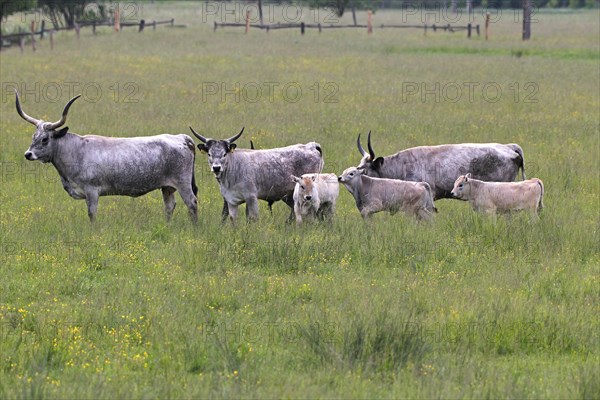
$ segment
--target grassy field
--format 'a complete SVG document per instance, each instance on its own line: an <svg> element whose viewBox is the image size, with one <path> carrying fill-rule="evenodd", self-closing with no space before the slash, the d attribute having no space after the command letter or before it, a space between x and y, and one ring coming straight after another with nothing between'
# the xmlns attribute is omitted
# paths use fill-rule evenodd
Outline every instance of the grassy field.
<svg viewBox="0 0 600 400"><path fill-rule="evenodd" d="M556 13L538 11L530 42L520 42L520 23L509 10L492 23L490 41L458 33L384 29L367 36L366 30L288 31L251 31L247 37L239 27L212 31L213 16L204 17L200 3L138 4L135 16L153 20L173 17L187 28L128 29L117 34L104 27L95 37L85 28L79 42L71 31L56 34L54 52L46 39L38 43L38 51L10 49L1 54L0 197L0 398L125 398L208 397L305 398L309 397L370 398L600 398L599 150L599 11ZM133 136L188 132L188 124L207 137L230 137L246 126L238 145L265 148L317 140L324 149L325 171L338 173L359 161L355 137L372 129L375 151L382 156L416 145L465 142L519 143L524 148L527 176L541 178L547 188L540 222L531 223L525 214L493 221L475 214L466 203L441 199L434 223L419 224L401 215L380 215L364 224L349 193L341 187L337 216L332 226L284 224L289 209L276 203L272 218L262 202L260 222L235 227L220 224L221 197L203 154L197 155L200 224L191 226L181 198L172 222L166 225L159 191L140 198L101 197L96 225L89 225L85 203L68 197L53 166L24 160L34 128L16 115L12 87L22 90L24 111L37 118L55 121L72 94L85 93L70 110L68 126L79 134ZM401 10L376 12L374 24L402 22ZM272 21L283 21L282 9L274 7ZM408 22L419 22L419 14L409 16ZM479 11L473 23L483 24Z"/></svg>

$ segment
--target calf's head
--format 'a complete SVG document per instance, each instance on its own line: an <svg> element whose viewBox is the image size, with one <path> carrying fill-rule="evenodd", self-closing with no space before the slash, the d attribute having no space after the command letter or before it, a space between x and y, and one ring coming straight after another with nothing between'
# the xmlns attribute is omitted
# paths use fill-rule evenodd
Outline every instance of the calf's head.
<svg viewBox="0 0 600 400"><path fill-rule="evenodd" d="M244 128L236 135L228 139L222 140L218 140L206 138L199 134L191 127L189 128L192 132L201 142L198 146L199 150L207 153L209 166L217 178L219 178L224 170L226 170L229 156L237 146L234 142L242 135Z"/></svg>
<svg viewBox="0 0 600 400"><path fill-rule="evenodd" d="M314 183L316 178L316 174L299 177L292 175L291 180L297 184L299 196L302 201L312 201L318 199L318 194L315 187Z"/></svg>
<svg viewBox="0 0 600 400"><path fill-rule="evenodd" d="M22 110L18 94L15 90L16 98L16 108L19 115L28 122L36 126L36 130L32 137L32 142L29 148L25 153L26 160L38 160L42 162L51 162L56 146L56 141L64 136L68 131L68 127L61 128L66 122L67 115L70 107L75 100L81 96L79 95L71 99L66 105L64 109L60 120L52 123L37 119L28 115Z"/></svg>
<svg viewBox="0 0 600 400"><path fill-rule="evenodd" d="M342 183L346 186L354 186L354 185L360 178L360 177L364 172L359 169L356 167L350 167L343 171L342 175L338 177L338 181Z"/></svg>
<svg viewBox="0 0 600 400"><path fill-rule="evenodd" d="M371 143L371 131L369 131L368 136L368 154L364 149L361 144L360 137L360 133L357 140L357 146L362 158L357 168L363 171L368 176L376 177L380 177L380 169L384 162L383 157L376 157L373 149Z"/></svg>
<svg viewBox="0 0 600 400"><path fill-rule="evenodd" d="M452 189L451 194L454 198L464 200L468 200L470 196L470 189L472 176L470 172L465 175L462 175L458 177L454 184L454 188Z"/></svg>

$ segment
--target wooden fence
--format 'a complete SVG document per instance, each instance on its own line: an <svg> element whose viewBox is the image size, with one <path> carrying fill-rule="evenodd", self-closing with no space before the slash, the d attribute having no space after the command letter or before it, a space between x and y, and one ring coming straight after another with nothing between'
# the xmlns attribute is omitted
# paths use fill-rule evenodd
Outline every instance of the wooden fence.
<svg viewBox="0 0 600 400"><path fill-rule="evenodd" d="M304 35L306 29L318 29L319 34L325 29L339 29L352 28L367 29L367 33L371 33L374 25L370 24L364 25L326 25L320 24L292 23L280 24L282 23L271 24L231 23L222 23L214 22L214 32L220 27L246 27L246 34L250 28L266 30L267 34L270 30L287 29L299 29L301 34ZM465 26L448 25L438 25L434 24L430 25L425 24L421 25L414 25L382 24L376 27L382 29L396 28L405 29L422 29L426 35L429 29L434 32L441 31L454 33L460 31L467 31L467 37L470 38L474 30L479 37L480 35L480 24L474 25L470 23Z"/></svg>
<svg viewBox="0 0 600 400"><path fill-rule="evenodd" d="M9 47L14 43L18 43L22 53L24 51L25 41L29 37L33 52L36 50L36 36L40 40L47 36L49 37L51 49L54 47L54 33L58 31L67 30L74 30L79 40L80 36L80 30L83 28L91 28L94 35L96 35L96 28L102 26L112 26L117 32L127 27L138 27L138 32L142 32L146 28L151 26L154 30L159 25L166 25L169 27L185 27L185 25L174 25L174 18L169 20L148 22L143 19L139 21L105 21L107 20L83 21L77 22L73 28L65 27L46 29L45 24L45 20L41 20L40 28L36 32L36 26L35 21L31 21L31 28L30 32L24 32L0 36L0 47ZM11 43L5 46L5 41Z"/></svg>

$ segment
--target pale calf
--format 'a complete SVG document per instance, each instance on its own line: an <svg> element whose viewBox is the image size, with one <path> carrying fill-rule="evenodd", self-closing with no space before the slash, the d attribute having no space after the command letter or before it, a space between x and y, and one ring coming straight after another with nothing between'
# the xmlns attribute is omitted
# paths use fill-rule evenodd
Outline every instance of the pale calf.
<svg viewBox="0 0 600 400"><path fill-rule="evenodd" d="M367 176L360 170L355 167L349 167L338 179L349 191L355 199L357 207L364 218L368 218L371 214L387 210L392 215L399 211L412 215L419 219L428 219L438 210L434 207L432 192L428 182L412 182L393 179L375 178Z"/></svg>
<svg viewBox="0 0 600 400"><path fill-rule="evenodd" d="M335 207L339 191L338 177L334 174L305 174L300 177L291 176L292 181L296 183L293 194L294 208L297 223L302 223L304 217L314 218L317 217L322 220L331 220L335 212Z"/></svg>
<svg viewBox="0 0 600 400"><path fill-rule="evenodd" d="M532 215L536 215L543 207L543 200L544 188L543 183L540 179L534 178L528 180L516 182L486 182L472 178L470 173L459 177L455 182L454 187L451 193L454 198L467 201L470 203L474 210L490 214L494 214L498 211L504 213L521 210L529 210Z"/></svg>

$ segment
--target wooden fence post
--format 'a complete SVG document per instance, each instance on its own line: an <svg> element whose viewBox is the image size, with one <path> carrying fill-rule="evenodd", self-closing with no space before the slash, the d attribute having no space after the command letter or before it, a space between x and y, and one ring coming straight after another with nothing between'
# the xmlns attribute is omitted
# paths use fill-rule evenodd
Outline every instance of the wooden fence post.
<svg viewBox="0 0 600 400"><path fill-rule="evenodd" d="M35 36L34 37L35 29L35 21L31 21L31 35L32 49L35 53L36 49Z"/></svg>
<svg viewBox="0 0 600 400"><path fill-rule="evenodd" d="M248 34L250 26L250 10L247 10L246 13L246 19L245 34Z"/></svg>
<svg viewBox="0 0 600 400"><path fill-rule="evenodd" d="M477 23L476 28L477 35L479 38L480 34L480 25L478 24Z"/></svg>
<svg viewBox="0 0 600 400"><path fill-rule="evenodd" d="M114 30L117 32L119 32L120 28L120 12L119 7L117 2L117 7L115 8L114 15Z"/></svg>
<svg viewBox="0 0 600 400"><path fill-rule="evenodd" d="M469 38L471 37L472 25L471 23L468 23L467 28L467 37Z"/></svg>
<svg viewBox="0 0 600 400"><path fill-rule="evenodd" d="M367 32L368 34L372 34L373 29L372 28L372 11L370 10L368 10L367 15L368 19L367 20Z"/></svg>
<svg viewBox="0 0 600 400"><path fill-rule="evenodd" d="M322 27L321 23L318 23L318 30L320 34L322 31Z"/></svg>
<svg viewBox="0 0 600 400"><path fill-rule="evenodd" d="M153 30L156 30L156 22L154 19L152 24L153 26Z"/></svg>
<svg viewBox="0 0 600 400"><path fill-rule="evenodd" d="M93 35L96 35L96 21L93 21L92 26L92 31Z"/></svg>
<svg viewBox="0 0 600 400"><path fill-rule="evenodd" d="M45 21L43 18L41 22L40 35L40 40L42 40L44 36L45 28Z"/></svg>
<svg viewBox="0 0 600 400"><path fill-rule="evenodd" d="M145 24L145 20L143 19L141 19L139 23L139 28L138 32L142 32L144 30Z"/></svg>
<svg viewBox="0 0 600 400"><path fill-rule="evenodd" d="M487 42L489 33L490 13L489 12L486 13L485 22L485 39Z"/></svg>
<svg viewBox="0 0 600 400"><path fill-rule="evenodd" d="M522 40L529 40L531 36L531 22L532 4L532 0L523 0L523 25Z"/></svg>
<svg viewBox="0 0 600 400"><path fill-rule="evenodd" d="M171 27L174 27L174 18L172 18L171 21Z"/></svg>
<svg viewBox="0 0 600 400"><path fill-rule="evenodd" d="M54 46L54 29L51 29L49 33L49 37L51 50L53 50Z"/></svg>
<svg viewBox="0 0 600 400"><path fill-rule="evenodd" d="M75 23L75 33L76 31L77 40L80 40L80 25L77 23Z"/></svg>
<svg viewBox="0 0 600 400"><path fill-rule="evenodd" d="M22 55L24 52L24 36L20 36L19 39L19 44Z"/></svg>
<svg viewBox="0 0 600 400"><path fill-rule="evenodd" d="M300 25L301 35L304 35L305 33L305 23L303 22L302 21Z"/></svg>

